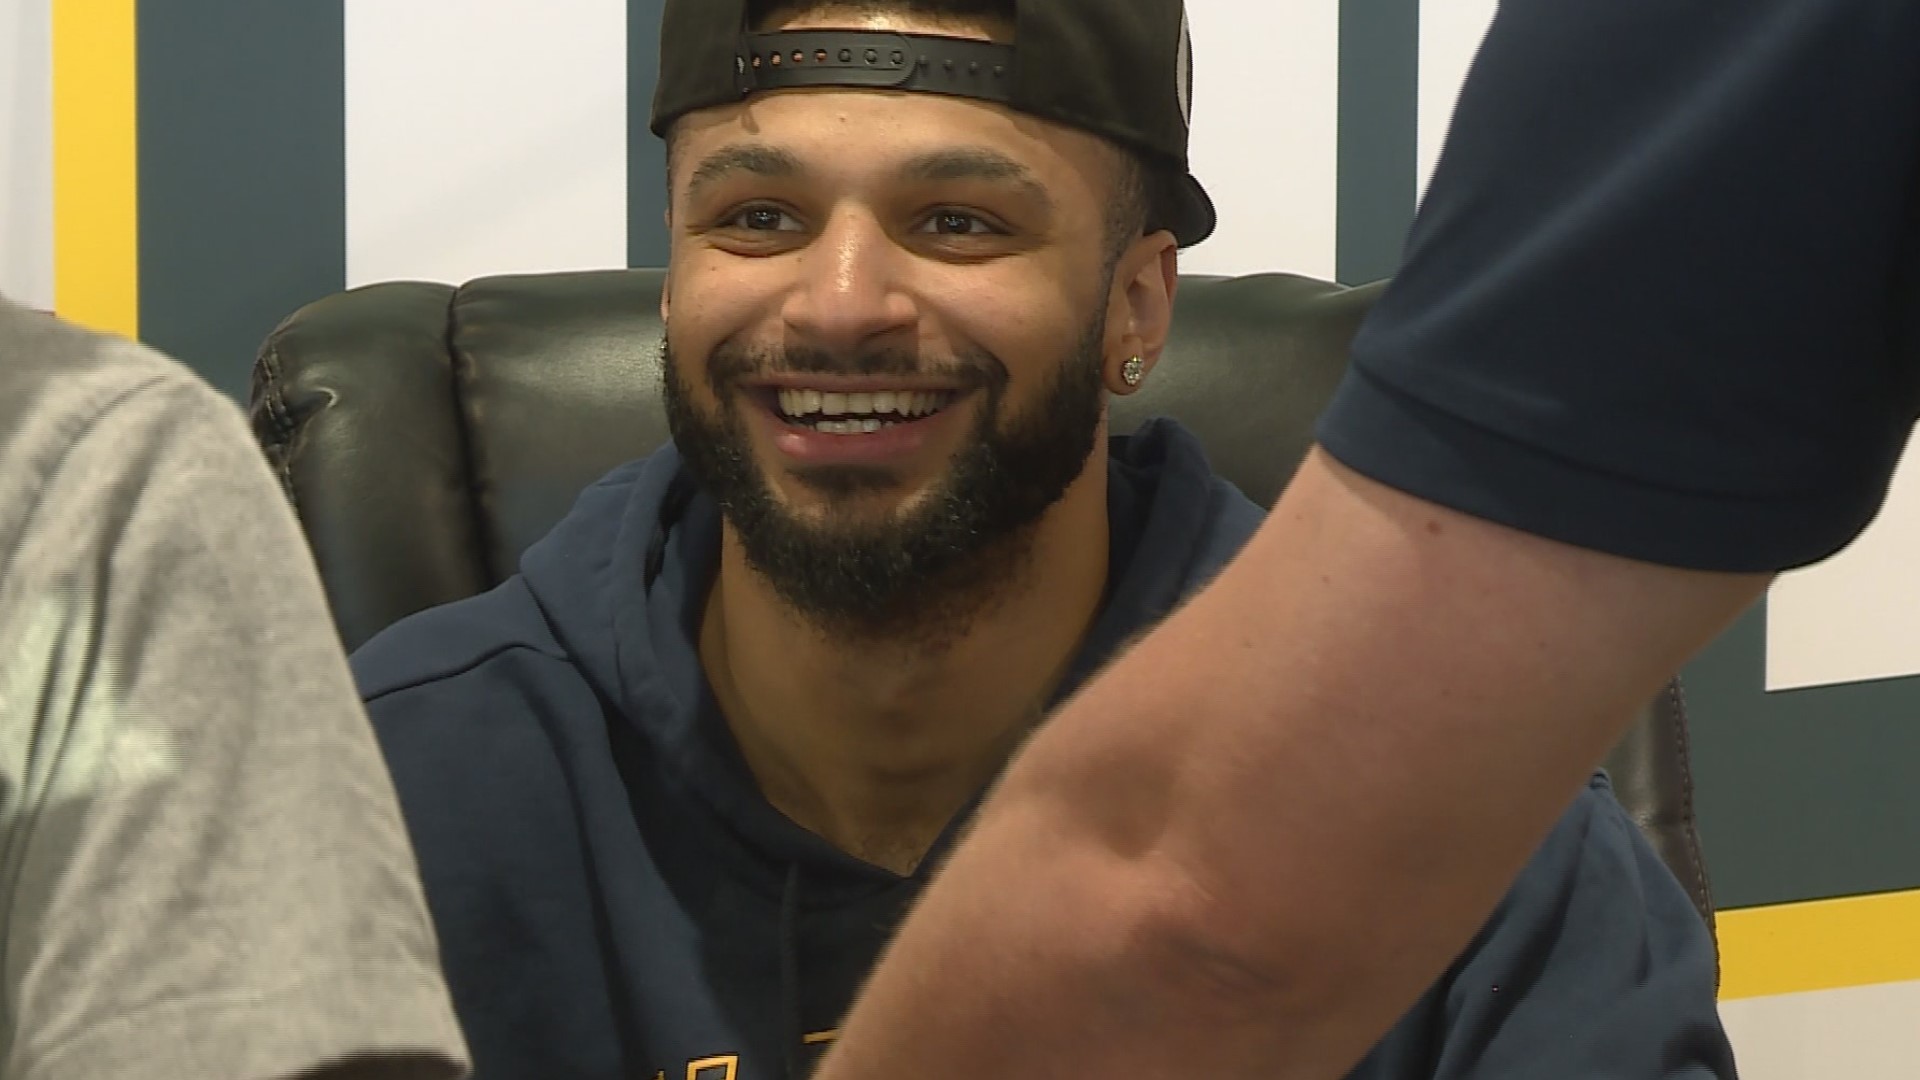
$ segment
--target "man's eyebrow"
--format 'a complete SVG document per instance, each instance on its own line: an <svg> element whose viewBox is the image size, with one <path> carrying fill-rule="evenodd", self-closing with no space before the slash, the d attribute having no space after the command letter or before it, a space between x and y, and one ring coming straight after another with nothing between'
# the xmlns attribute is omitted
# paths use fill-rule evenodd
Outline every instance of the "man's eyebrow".
<svg viewBox="0 0 1920 1080"><path fill-rule="evenodd" d="M726 146L703 159L695 168L689 180L687 194L689 199L697 198L704 189L735 173L744 172L767 178L791 178L805 171L798 158L787 151L762 144L744 143Z"/></svg>
<svg viewBox="0 0 1920 1080"><path fill-rule="evenodd" d="M907 162L899 172L904 179L928 182L963 180L979 180L1010 183L1023 189L1027 195L1050 211L1054 203L1045 187L1031 170L1017 161L999 152L983 148L957 148L923 154Z"/></svg>

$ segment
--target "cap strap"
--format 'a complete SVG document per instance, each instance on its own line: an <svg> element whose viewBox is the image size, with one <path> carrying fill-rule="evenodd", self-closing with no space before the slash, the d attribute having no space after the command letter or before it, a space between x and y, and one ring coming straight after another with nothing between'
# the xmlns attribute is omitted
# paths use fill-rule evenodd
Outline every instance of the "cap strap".
<svg viewBox="0 0 1920 1080"><path fill-rule="evenodd" d="M1005 103L1013 93L1015 51L1013 46L962 38L874 31L835 30L831 31L788 31L743 35L736 57L736 85L743 96L764 90L830 86L873 87L952 94Z"/></svg>

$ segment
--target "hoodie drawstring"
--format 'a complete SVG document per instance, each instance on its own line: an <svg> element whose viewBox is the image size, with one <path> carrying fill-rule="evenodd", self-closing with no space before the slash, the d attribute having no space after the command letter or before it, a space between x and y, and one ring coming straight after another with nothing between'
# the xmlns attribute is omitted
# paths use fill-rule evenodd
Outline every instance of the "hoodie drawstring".
<svg viewBox="0 0 1920 1080"><path fill-rule="evenodd" d="M779 913L779 953L781 1005L786 1025L785 1080L798 1080L802 1075L801 1057L804 1051L805 1034L800 999L799 951L797 929L798 905L801 886L801 867L797 862L789 865Z"/></svg>

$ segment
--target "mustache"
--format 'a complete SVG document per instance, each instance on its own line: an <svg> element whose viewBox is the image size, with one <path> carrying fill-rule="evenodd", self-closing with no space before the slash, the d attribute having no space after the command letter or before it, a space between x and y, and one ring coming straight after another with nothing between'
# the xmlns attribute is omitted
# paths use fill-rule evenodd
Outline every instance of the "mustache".
<svg viewBox="0 0 1920 1080"><path fill-rule="evenodd" d="M1009 376L1003 362L985 350L963 352L931 363L915 350L896 348L873 350L849 356L814 347L796 345L771 348L756 348L725 342L710 353L706 367L707 380L716 392L741 381L777 375L805 375L919 377L950 381L972 388L1005 386Z"/></svg>

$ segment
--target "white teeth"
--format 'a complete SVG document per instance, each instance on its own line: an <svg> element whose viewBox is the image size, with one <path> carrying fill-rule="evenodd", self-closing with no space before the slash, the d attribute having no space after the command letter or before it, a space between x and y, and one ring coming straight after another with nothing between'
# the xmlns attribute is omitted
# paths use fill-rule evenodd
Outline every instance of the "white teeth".
<svg viewBox="0 0 1920 1080"><path fill-rule="evenodd" d="M775 396L781 413L791 418L815 416L830 417L899 417L919 418L938 412L948 403L951 395L943 392L880 391L868 392L839 392L802 389L780 389Z"/></svg>

